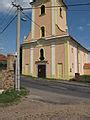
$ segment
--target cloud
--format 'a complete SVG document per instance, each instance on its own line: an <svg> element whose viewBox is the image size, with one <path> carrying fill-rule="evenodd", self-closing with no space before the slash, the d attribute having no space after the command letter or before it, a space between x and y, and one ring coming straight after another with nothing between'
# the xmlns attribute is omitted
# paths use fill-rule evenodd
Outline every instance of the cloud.
<svg viewBox="0 0 90 120"><path fill-rule="evenodd" d="M33 0L0 0L0 12L4 13L8 12L8 10L11 6L12 8L12 2L16 2L14 3L19 4L23 7L30 7L29 3Z"/></svg>
<svg viewBox="0 0 90 120"><path fill-rule="evenodd" d="M81 26L80 26L77 28L81 31L83 31L85 29Z"/></svg>
<svg viewBox="0 0 90 120"><path fill-rule="evenodd" d="M90 27L90 23L88 23L87 26Z"/></svg>
<svg viewBox="0 0 90 120"><path fill-rule="evenodd" d="M9 0L3 0L1 1L0 2L0 12L6 12L10 5L11 1Z"/></svg>

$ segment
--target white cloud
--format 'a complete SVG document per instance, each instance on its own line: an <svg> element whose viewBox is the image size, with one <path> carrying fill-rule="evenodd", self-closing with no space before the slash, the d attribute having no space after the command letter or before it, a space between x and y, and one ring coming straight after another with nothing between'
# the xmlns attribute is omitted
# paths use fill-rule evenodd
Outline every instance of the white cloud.
<svg viewBox="0 0 90 120"><path fill-rule="evenodd" d="M79 26L78 29L82 31L85 29L81 26Z"/></svg>
<svg viewBox="0 0 90 120"><path fill-rule="evenodd" d="M12 2L16 2L16 3L21 5L23 7L30 7L29 2L30 4L31 0L0 0L0 12L8 12L9 7L12 7Z"/></svg>
<svg viewBox="0 0 90 120"><path fill-rule="evenodd" d="M0 1L0 12L6 12L8 8L10 5L11 1L9 0L4 0Z"/></svg>

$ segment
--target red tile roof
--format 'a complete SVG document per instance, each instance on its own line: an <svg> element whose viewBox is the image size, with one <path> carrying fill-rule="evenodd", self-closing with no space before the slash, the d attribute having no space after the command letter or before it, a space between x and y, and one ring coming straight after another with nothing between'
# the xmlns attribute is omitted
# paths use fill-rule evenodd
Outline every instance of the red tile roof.
<svg viewBox="0 0 90 120"><path fill-rule="evenodd" d="M90 63L85 63L84 65L84 69L90 69Z"/></svg>
<svg viewBox="0 0 90 120"><path fill-rule="evenodd" d="M7 57L5 55L1 54L0 55L0 61L7 61Z"/></svg>

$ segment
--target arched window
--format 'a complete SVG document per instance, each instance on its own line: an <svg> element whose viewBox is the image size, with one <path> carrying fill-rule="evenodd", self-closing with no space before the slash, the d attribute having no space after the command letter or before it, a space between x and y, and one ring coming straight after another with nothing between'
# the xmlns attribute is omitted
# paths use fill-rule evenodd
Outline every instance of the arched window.
<svg viewBox="0 0 90 120"><path fill-rule="evenodd" d="M41 37L45 37L45 27L43 25L41 28Z"/></svg>
<svg viewBox="0 0 90 120"><path fill-rule="evenodd" d="M45 59L44 56L44 50L42 49L40 49L40 58L39 58L41 61Z"/></svg>
<svg viewBox="0 0 90 120"><path fill-rule="evenodd" d="M62 8L60 8L60 17L62 17Z"/></svg>
<svg viewBox="0 0 90 120"><path fill-rule="evenodd" d="M41 15L45 14L45 6L43 4L41 7Z"/></svg>

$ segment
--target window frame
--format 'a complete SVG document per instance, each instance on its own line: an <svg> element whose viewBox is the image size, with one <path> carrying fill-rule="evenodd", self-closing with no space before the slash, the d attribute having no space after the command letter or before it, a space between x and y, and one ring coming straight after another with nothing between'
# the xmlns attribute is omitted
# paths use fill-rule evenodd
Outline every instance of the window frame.
<svg viewBox="0 0 90 120"><path fill-rule="evenodd" d="M45 26L42 26L40 30L40 32L41 34L40 33L41 38L45 37ZM44 29L43 30L43 28L44 28Z"/></svg>
<svg viewBox="0 0 90 120"><path fill-rule="evenodd" d="M61 7L60 7L59 11L60 13L60 17L63 18L62 14L62 10L63 11Z"/></svg>
<svg viewBox="0 0 90 120"><path fill-rule="evenodd" d="M39 51L39 57L40 61L46 60L45 59L45 50L42 48L40 48Z"/></svg>
<svg viewBox="0 0 90 120"><path fill-rule="evenodd" d="M44 3L42 6L41 4L40 11L40 16L42 16L46 14L46 11ZM43 7L42 9L43 6L44 8L43 12L44 11L43 13L42 11Z"/></svg>

